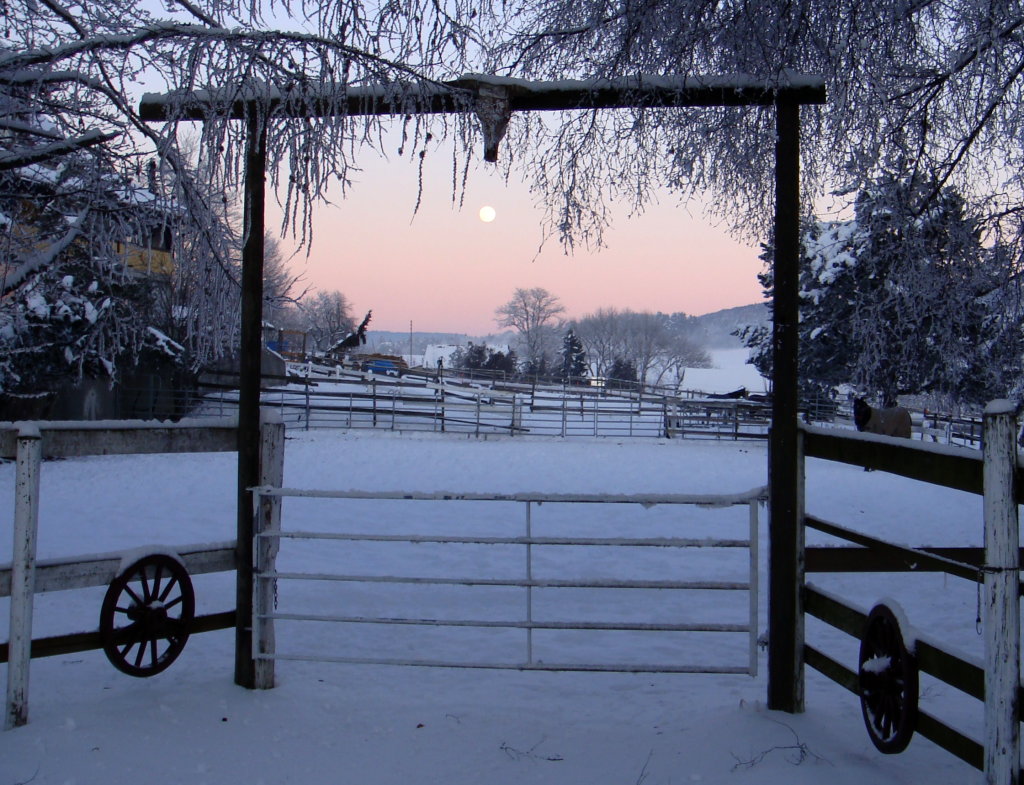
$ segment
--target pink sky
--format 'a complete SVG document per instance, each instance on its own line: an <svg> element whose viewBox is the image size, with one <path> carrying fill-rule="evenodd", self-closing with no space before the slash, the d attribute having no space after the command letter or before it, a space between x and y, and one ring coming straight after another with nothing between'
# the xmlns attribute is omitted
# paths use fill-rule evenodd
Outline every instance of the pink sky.
<svg viewBox="0 0 1024 785"><path fill-rule="evenodd" d="M481 335L497 331L494 309L508 300L516 288L543 287L561 299L568 318L580 317L602 307L699 314L760 301L758 248L742 245L701 217L699 204L687 211L669 196L638 217L628 218L624 210L605 237L607 248L592 252L581 248L567 256L557 241L550 240L539 255L542 213L523 184L506 182L485 163L471 173L463 208L452 206L450 157L434 152L438 165L427 173L422 206L416 214L417 170L406 157L384 162L371 154L359 161L363 168L345 200L317 212L311 255L293 258L291 271L304 274L303 285L319 290L341 290L349 300L357 317L373 309L373 329L414 331L453 332ZM498 217L488 225L477 217L480 206L493 205Z"/></svg>

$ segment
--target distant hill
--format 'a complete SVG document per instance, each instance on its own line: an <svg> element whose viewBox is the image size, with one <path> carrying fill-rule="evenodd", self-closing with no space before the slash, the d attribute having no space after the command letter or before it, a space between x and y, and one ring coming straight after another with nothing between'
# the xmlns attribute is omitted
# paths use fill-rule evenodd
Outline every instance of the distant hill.
<svg viewBox="0 0 1024 785"><path fill-rule="evenodd" d="M742 346L741 340L732 333L748 325L754 324L769 323L771 319L767 303L757 303L749 305L734 307L692 318L698 339L709 349L738 348Z"/></svg>

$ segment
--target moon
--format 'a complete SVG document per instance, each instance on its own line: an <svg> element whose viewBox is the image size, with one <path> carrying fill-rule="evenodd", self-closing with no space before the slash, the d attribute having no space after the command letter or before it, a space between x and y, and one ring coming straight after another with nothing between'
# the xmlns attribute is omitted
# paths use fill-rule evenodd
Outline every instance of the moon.
<svg viewBox="0 0 1024 785"><path fill-rule="evenodd" d="M490 223L494 221L497 214L495 208L489 205L485 205L479 209L479 219L485 223Z"/></svg>

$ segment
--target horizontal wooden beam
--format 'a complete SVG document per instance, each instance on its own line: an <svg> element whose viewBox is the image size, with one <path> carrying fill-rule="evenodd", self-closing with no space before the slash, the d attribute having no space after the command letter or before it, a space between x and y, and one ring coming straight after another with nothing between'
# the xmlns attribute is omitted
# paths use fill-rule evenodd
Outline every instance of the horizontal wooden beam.
<svg viewBox="0 0 1024 785"><path fill-rule="evenodd" d="M109 553L86 557L74 557L67 559L41 560L36 564L35 593L39 593L107 585L116 577L123 563L122 555ZM212 545L183 546L173 549L183 562L190 575L235 570L236 558L234 541ZM0 566L0 597L10 596L11 584L11 568L9 564Z"/></svg>
<svg viewBox="0 0 1024 785"><path fill-rule="evenodd" d="M794 76L786 86L771 86L750 77L718 77L640 76L616 79L538 81L470 74L448 82L398 83L371 86L325 85L297 86L287 93L269 86L264 90L197 91L183 96L172 94L145 94L140 102L140 115L144 121L187 120L200 121L218 115L242 120L257 107L277 117L355 116L428 114L473 111L479 94L504 96L511 111L554 111L622 108L651 108L771 105L781 101L797 104L824 104L827 98L823 79Z"/></svg>
<svg viewBox="0 0 1024 785"><path fill-rule="evenodd" d="M807 566L807 572L856 572L862 570L842 568L841 558L849 557L849 565L870 563L874 559L877 565L889 564L896 568L892 571L920 570L945 572L975 582L979 580L978 566L982 561L977 549L962 548L956 549L923 548L917 549L895 544L810 516L805 516L805 523L807 527L869 549L858 552L870 554L866 557L856 555L859 549L833 548L807 548L808 553L815 551L809 558L817 561ZM967 562L956 559L955 554L970 556L971 560Z"/></svg>
<svg viewBox="0 0 1024 785"><path fill-rule="evenodd" d="M218 418L170 423L147 421L43 421L31 423L40 431L43 445L43 458L48 459L95 455L233 451L237 449L237 420L233 418ZM17 452L17 438L21 424L16 422L0 422L0 458L15 459Z"/></svg>
<svg viewBox="0 0 1024 785"><path fill-rule="evenodd" d="M31 655L32 659L53 656L57 656L99 649L103 647L98 630L91 632L84 632L34 639L31 644ZM236 617L235 610L194 617L189 629L190 634L195 634L234 627ZM9 662L8 643L0 643L0 663Z"/></svg>
<svg viewBox="0 0 1024 785"><path fill-rule="evenodd" d="M982 453L965 448L942 447L904 439L863 434L843 433L837 429L803 426L805 457L830 460L879 470L933 484L978 494L982 494ZM1024 489L1018 481L1018 492L1024 502Z"/></svg>

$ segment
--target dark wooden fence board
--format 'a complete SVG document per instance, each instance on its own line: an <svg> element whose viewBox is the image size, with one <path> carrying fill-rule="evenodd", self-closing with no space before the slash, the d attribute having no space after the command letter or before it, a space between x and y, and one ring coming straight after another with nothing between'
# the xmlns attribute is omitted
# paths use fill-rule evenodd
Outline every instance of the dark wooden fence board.
<svg viewBox="0 0 1024 785"><path fill-rule="evenodd" d="M934 446L906 439L859 434L855 438L822 428L804 427L804 449L806 457L819 458L880 470L913 479L977 494L982 494L982 452L968 449L938 449Z"/></svg>

